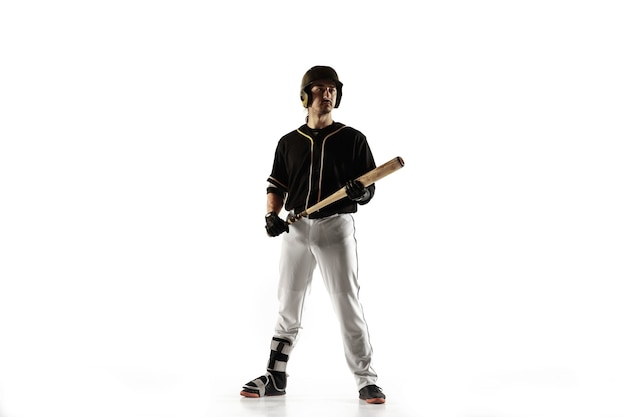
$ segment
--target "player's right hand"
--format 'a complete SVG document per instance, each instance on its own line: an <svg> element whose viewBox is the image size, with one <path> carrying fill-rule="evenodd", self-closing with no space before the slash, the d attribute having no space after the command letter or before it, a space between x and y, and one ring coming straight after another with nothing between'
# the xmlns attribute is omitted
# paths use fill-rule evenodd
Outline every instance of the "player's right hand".
<svg viewBox="0 0 626 417"><path fill-rule="evenodd" d="M275 237L279 235L284 232L289 232L289 228L288 224L279 217L275 212L271 211L266 214L265 218L266 224L265 228L267 233L269 237Z"/></svg>

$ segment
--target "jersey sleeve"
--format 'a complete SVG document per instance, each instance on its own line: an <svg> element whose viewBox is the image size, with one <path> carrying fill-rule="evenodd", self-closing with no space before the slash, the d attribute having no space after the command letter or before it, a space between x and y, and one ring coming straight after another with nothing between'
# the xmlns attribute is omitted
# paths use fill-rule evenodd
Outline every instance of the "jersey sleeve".
<svg viewBox="0 0 626 417"><path fill-rule="evenodd" d="M283 196L284 197L288 191L288 178L287 167L285 159L285 154L283 150L284 140L280 140L276 148L272 170L270 175L267 180L268 182L267 193L275 193Z"/></svg>

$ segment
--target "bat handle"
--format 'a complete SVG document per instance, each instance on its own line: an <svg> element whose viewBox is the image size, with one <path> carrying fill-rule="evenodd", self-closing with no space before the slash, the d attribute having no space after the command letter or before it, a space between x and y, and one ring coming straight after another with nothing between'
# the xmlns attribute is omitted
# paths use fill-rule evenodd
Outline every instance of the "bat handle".
<svg viewBox="0 0 626 417"><path fill-rule="evenodd" d="M305 215L306 211L305 211L293 216L289 215L286 220L286 222L288 225L292 224L301 219Z"/></svg>

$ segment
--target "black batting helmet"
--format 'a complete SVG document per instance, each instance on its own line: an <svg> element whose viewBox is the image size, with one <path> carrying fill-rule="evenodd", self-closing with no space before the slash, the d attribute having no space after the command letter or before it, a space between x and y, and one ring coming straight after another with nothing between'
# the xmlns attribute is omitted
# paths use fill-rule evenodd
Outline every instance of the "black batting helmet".
<svg viewBox="0 0 626 417"><path fill-rule="evenodd" d="M334 107L338 108L341 100L343 83L339 79L335 70L328 66L314 66L307 71L303 76L300 91L300 98L304 107L307 108L311 104L309 100L310 98L310 87L315 81L328 80L334 82L337 90L336 102Z"/></svg>

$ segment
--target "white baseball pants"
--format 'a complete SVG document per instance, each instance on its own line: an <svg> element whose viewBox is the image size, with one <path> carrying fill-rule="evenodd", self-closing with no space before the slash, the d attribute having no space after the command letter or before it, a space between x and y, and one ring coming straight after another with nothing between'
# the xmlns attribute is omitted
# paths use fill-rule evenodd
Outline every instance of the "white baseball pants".
<svg viewBox="0 0 626 417"><path fill-rule="evenodd" d="M349 214L339 214L320 219L303 218L289 226L289 233L283 234L279 274L280 272L278 291L279 313L275 331L277 337L289 339L295 344L300 329L305 298L309 291L314 271L318 266L335 313L339 321L343 339L345 357L349 368L355 378L358 389L376 382L377 376L371 366L372 349L367 328L359 298L357 251L353 216Z"/></svg>

